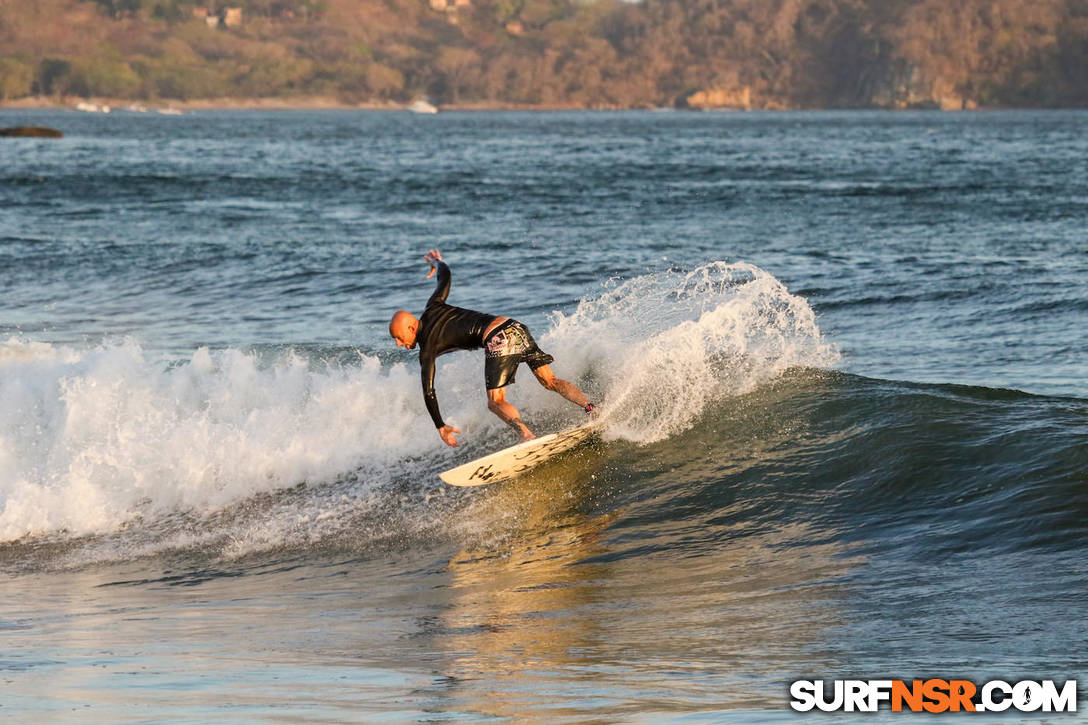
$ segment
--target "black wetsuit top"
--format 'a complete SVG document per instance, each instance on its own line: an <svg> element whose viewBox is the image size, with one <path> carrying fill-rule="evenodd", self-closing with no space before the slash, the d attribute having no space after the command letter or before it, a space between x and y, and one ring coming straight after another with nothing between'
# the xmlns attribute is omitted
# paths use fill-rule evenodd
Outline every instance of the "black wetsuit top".
<svg viewBox="0 0 1088 725"><path fill-rule="evenodd" d="M451 278L449 267L443 261L437 261L437 288L428 301L417 331L416 341L418 345L424 400L437 429L443 427L444 423L441 417L434 388L435 361L438 356L455 350L482 348L485 329L495 320L496 316L449 305L445 302L450 290Z"/></svg>

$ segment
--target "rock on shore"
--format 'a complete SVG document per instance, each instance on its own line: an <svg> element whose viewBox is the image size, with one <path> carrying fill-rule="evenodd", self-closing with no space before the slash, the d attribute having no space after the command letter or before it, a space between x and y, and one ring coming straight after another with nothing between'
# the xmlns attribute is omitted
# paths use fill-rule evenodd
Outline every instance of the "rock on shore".
<svg viewBox="0 0 1088 725"><path fill-rule="evenodd" d="M0 137L26 137L49 138L60 138L64 135L61 131L47 127L29 126L19 126L17 127L8 127L0 128Z"/></svg>

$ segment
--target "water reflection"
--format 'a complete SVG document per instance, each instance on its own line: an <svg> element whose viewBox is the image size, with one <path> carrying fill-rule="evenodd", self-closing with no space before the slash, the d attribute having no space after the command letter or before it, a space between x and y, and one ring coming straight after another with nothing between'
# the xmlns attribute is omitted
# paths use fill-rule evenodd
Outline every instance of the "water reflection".
<svg viewBox="0 0 1088 725"><path fill-rule="evenodd" d="M595 514L593 499L615 482L606 465L587 470L585 457L564 461L497 490L469 513L502 529L459 551L449 562L450 588L446 610L424 627L430 645L442 659L441 678L428 695L435 697L433 709L527 722L583 721L587 717L614 719L638 713L779 710L786 708L784 672L819 672L826 649L821 643L825 631L842 623L837 604L845 596L836 581L854 565L834 543L799 543L819 539L799 524L753 534L738 524L698 522L701 543L694 544L682 521L620 525L624 507Z"/></svg>

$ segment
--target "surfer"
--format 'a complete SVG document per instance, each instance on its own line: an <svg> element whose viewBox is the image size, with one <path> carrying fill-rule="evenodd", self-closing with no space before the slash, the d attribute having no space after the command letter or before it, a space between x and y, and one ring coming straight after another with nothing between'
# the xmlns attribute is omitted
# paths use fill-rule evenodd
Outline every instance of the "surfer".
<svg viewBox="0 0 1088 725"><path fill-rule="evenodd" d="M446 304L451 284L451 275L438 250L430 250L424 257L431 266L426 278L438 273L436 289L427 302L421 319L404 310L396 311L389 324L389 332L398 345L412 350L418 343L424 400L442 441L451 446L459 445L454 435L460 431L442 420L434 388L435 360L439 355L459 349L485 348L485 379L489 409L518 433L522 442L536 438L523 422L516 408L506 400L504 387L515 382L515 374L520 363L526 362L541 385L584 408L587 414L594 415L595 407L575 385L556 376L549 367L555 358L540 349L527 328L516 320L502 316L495 316Z"/></svg>

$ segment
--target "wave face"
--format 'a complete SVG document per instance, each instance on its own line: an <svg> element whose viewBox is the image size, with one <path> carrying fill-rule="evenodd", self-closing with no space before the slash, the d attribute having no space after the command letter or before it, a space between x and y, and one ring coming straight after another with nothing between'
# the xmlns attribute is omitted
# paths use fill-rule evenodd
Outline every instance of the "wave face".
<svg viewBox="0 0 1088 725"><path fill-rule="evenodd" d="M0 437L0 539L110 535L139 539L155 532L151 549L210 545L236 552L265 547L302 545L343 533L369 507L381 507L391 488L419 493L435 488L434 475L451 461L422 409L416 362L383 362L378 354L310 349L196 351L184 360L168 362L130 339L87 349L12 339L0 346ZM583 300L571 315L555 314L553 326L538 337L557 358L556 369L605 401L607 438L641 444L660 441L692 427L729 398L751 391L792 367L817 367L834 363L837 353L821 336L811 308L771 275L753 265L716 263L690 270L650 274L610 286L603 294ZM464 353L444 358L437 379L445 414L466 432L462 460L510 441L482 403L479 354ZM533 423L548 429L578 421L572 406L536 385L526 370L515 397ZM302 483L312 490L287 506L253 516L255 498L285 492ZM407 529L423 525L429 516L404 513ZM215 515L216 527L194 527L193 521ZM163 520L181 516L171 537ZM224 545L222 522L229 522L230 542Z"/></svg>
<svg viewBox="0 0 1088 725"><path fill-rule="evenodd" d="M437 381L444 414L464 431L462 449L444 448L423 411L416 362L373 352L319 348L199 349L185 359L169 361L128 339L90 349L9 339L0 349L0 564L15 572L168 554L202 562L449 545L490 546L526 525L520 509L543 495L558 517L567 505L605 517L617 542L611 557L704 552L741 537L775 531L781 546L829 545L846 551L879 549L921 559L990 550L1079 549L1085 540L1088 503L1083 484L1088 402L986 388L883 381L828 370L839 354L821 335L811 308L768 273L752 265L715 263L687 271L673 270L615 283L561 315L537 338L558 359L552 367L606 403L601 444L535 472L509 496L499 487L464 492L439 485L436 472L511 442L508 431L483 406L479 353L461 353L443 358ZM539 387L525 370L512 395L533 428L549 430L579 422L580 411Z"/></svg>
<svg viewBox="0 0 1088 725"><path fill-rule="evenodd" d="M678 515L721 543L742 536L784 532L784 543L801 546L823 541L860 555L880 553L882 560L905 560L929 567L1041 550L1079 555L1088 540L1088 491L1084 484L1088 461L1088 401L1030 395L1012 390L875 380L833 371L796 369L748 394L725 402L686 433L638 452L639 467L653 472L654 494L665 502L659 523L676 526Z"/></svg>

